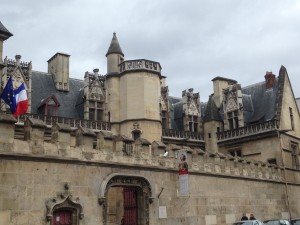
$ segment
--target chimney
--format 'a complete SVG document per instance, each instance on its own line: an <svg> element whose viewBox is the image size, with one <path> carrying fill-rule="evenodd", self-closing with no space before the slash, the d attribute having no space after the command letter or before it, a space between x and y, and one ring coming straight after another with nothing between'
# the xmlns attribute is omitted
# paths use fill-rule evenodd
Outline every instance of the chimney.
<svg viewBox="0 0 300 225"><path fill-rule="evenodd" d="M63 53L57 53L47 61L48 63L48 73L52 74L54 81L56 89L60 91L69 91L69 59L70 55Z"/></svg>
<svg viewBox="0 0 300 225"><path fill-rule="evenodd" d="M20 63L21 55L17 55L15 56L16 62L17 63L15 64L20 65Z"/></svg>
<svg viewBox="0 0 300 225"><path fill-rule="evenodd" d="M267 89L273 88L276 80L276 78L274 74L271 73L273 72L269 72L267 71L265 76L266 88Z"/></svg>

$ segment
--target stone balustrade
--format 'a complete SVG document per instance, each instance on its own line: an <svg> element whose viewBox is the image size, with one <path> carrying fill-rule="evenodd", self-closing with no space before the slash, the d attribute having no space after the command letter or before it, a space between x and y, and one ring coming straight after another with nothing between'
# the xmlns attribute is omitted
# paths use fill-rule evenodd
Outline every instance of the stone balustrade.
<svg viewBox="0 0 300 225"><path fill-rule="evenodd" d="M252 135L264 133L272 131L276 131L278 128L278 124L277 120L271 120L269 121L255 124L243 127L241 127L237 129L224 131L222 132L217 132L217 137L219 141L224 140L232 139L235 138L244 137Z"/></svg>
<svg viewBox="0 0 300 225"><path fill-rule="evenodd" d="M204 140L204 138L200 133L187 131L182 131L170 129L163 129L162 134L162 136L169 137L178 138L191 139L200 140Z"/></svg>
<svg viewBox="0 0 300 225"><path fill-rule="evenodd" d="M98 130L105 130L109 131L111 130L111 126L109 122L93 121L89 120L77 119L63 117L53 116L47 116L39 114L24 114L19 117L18 118L18 123L22 123L23 124L27 117L28 118L32 118L41 120L47 125L53 126L55 123L59 123L63 124L68 125L73 128L80 127Z"/></svg>

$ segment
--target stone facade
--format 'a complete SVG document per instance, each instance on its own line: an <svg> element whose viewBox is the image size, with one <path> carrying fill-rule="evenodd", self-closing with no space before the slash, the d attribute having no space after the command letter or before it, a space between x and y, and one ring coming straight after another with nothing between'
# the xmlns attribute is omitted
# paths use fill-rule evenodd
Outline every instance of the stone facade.
<svg viewBox="0 0 300 225"><path fill-rule="evenodd" d="M238 219L243 212L255 212L256 217L260 219L267 219L271 216L276 218L287 217L289 210L293 218L299 215L297 196L300 191L298 187L299 179L298 171L282 168L254 160L250 161L240 158L226 157L222 154L212 154L194 151L188 154L190 168L189 177L190 192L189 196L182 197L178 195L178 183L176 150L167 157L152 154L152 150L149 146L140 152L139 141L133 142L133 153L129 156L123 153L123 145L118 145L122 148L107 148L110 144L104 144L105 148L84 148L80 145L75 147L65 146L66 154L62 155L60 152L64 145L59 146L50 142L45 142L43 151L36 152L34 148L30 147L32 141L40 140L40 136L32 136L30 141L15 140L12 148L8 150L2 150L0 155L1 181L0 203L2 219L7 224L52 224L46 220L52 215L47 206L49 199L57 198L57 204L68 196L72 196L74 202L82 207L82 216L79 216L79 224L103 224L103 216L106 217L107 224L120 224L120 213L113 217L114 212L121 211L120 204L114 205L114 198L121 200L119 188L106 190L110 180L117 176L126 177L140 177L148 181L150 190L148 208L149 224L229 224ZM159 218L159 208L165 206L167 210L167 218ZM110 200L105 207L101 201L103 197ZM40 131L44 131L43 126L36 126ZM289 196L289 209L286 202ZM66 184L69 186L68 190L64 189ZM68 133L67 128L63 133ZM53 133L58 131L53 129ZM109 190L113 193L105 192ZM122 181L124 185L128 184Z"/></svg>

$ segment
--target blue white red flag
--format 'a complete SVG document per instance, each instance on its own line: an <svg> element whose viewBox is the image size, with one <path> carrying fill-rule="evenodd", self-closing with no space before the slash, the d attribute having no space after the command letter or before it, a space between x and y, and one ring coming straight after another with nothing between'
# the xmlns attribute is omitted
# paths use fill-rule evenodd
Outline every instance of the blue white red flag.
<svg viewBox="0 0 300 225"><path fill-rule="evenodd" d="M18 116L26 113L28 108L28 100L26 91L24 83L22 83L15 91L13 87L13 82L11 77L10 77L1 95L0 96L10 108L11 112L12 112L13 116L17 117Z"/></svg>

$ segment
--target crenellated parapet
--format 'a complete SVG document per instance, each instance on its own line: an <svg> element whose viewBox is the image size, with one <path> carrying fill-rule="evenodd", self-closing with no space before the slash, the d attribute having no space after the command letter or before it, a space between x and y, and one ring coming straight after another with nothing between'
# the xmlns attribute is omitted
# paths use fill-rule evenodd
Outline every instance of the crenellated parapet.
<svg viewBox="0 0 300 225"><path fill-rule="evenodd" d="M53 126L51 132L51 141L44 141L43 137L46 126L43 121L28 118L25 123L25 135L24 140L14 139L14 132L8 132L6 138L1 140L0 151L2 155L19 155L31 157L32 156L44 158L50 158L58 160L72 160L84 162L88 161L96 163L117 164L129 166L140 167L148 166L173 173L177 173L179 151L186 151L190 175L195 176L203 174L241 179L269 180L276 182L284 182L283 169L277 166L257 161L216 153L206 152L200 149L172 144L166 144L155 141L151 143L148 140L140 138L136 140L121 135L115 136L109 131L105 131L95 132L90 129L81 127L75 128L58 123ZM3 117L4 119L0 121L2 127L15 122L15 120L8 120ZM11 148L4 148L9 145ZM292 183L296 180L290 180Z"/></svg>

